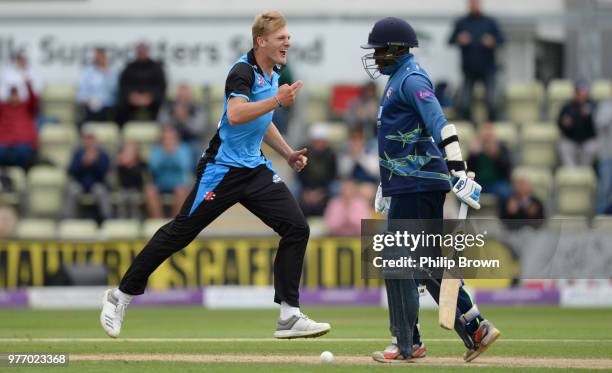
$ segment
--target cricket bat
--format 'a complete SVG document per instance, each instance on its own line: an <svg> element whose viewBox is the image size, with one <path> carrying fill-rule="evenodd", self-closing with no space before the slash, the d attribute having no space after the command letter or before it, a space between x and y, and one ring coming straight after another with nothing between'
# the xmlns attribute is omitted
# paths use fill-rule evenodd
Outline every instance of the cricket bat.
<svg viewBox="0 0 612 373"><path fill-rule="evenodd" d="M456 314L457 300L459 288L461 284L461 279L455 278L449 272L445 270L443 276L440 287L439 304L439 324L443 329L453 330L454 328ZM458 220L466 220L469 206L462 202L460 208L458 216Z"/></svg>

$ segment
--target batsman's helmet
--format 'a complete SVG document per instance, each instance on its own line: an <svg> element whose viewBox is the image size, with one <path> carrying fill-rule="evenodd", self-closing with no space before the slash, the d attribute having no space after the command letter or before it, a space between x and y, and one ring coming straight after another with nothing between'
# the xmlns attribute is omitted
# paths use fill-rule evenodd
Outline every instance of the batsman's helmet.
<svg viewBox="0 0 612 373"><path fill-rule="evenodd" d="M416 33L410 24L403 20L395 17L387 17L376 22L369 35L367 44L361 46L362 49L375 49L375 52L367 54L362 57L362 62L365 70L372 79L376 79L382 72L383 67L394 65L398 58L407 53L410 48L418 47L418 41Z"/></svg>

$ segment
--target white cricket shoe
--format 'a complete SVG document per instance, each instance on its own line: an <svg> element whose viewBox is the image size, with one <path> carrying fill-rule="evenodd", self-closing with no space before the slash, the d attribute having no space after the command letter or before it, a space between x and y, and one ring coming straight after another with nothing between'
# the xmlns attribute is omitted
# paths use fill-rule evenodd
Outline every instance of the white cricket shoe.
<svg viewBox="0 0 612 373"><path fill-rule="evenodd" d="M330 323L320 323L312 320L304 314L300 314L299 316L294 315L288 319L284 320L279 319L277 322L277 329L274 334L274 337L281 339L306 338L312 338L321 336L329 332L331 328Z"/></svg>
<svg viewBox="0 0 612 373"><path fill-rule="evenodd" d="M119 336L126 306L125 304L121 304L113 292L113 289L108 289L104 294L102 302L102 310L100 316L100 322L103 329L110 337L115 338Z"/></svg>

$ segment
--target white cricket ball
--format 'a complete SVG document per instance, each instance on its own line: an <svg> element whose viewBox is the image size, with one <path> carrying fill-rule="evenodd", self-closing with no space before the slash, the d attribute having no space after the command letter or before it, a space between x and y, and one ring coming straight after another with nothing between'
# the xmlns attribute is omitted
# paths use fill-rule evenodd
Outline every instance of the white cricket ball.
<svg viewBox="0 0 612 373"><path fill-rule="evenodd" d="M324 363L332 363L334 359L334 355L329 351L325 351L321 353L320 358L321 362Z"/></svg>

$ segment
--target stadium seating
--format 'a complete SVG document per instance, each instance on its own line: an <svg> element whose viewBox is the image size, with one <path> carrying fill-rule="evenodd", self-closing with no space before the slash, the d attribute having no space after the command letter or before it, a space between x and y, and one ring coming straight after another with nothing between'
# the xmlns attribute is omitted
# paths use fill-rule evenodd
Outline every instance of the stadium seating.
<svg viewBox="0 0 612 373"><path fill-rule="evenodd" d="M84 124L84 128L86 126L92 129L98 142L107 152L109 156L114 157L118 153L121 143L121 138L119 129L118 125L114 122L89 122Z"/></svg>
<svg viewBox="0 0 612 373"><path fill-rule="evenodd" d="M161 129L159 123L152 121L128 121L123 128L123 139L125 142L132 141L139 144L141 153L144 158L147 159L150 151L150 146L158 142L160 137Z"/></svg>
<svg viewBox="0 0 612 373"><path fill-rule="evenodd" d="M557 144L560 137L558 127L553 123L542 122L544 123L534 123L523 126L523 139L522 164L526 165L550 169L556 165L557 161Z"/></svg>
<svg viewBox="0 0 612 373"><path fill-rule="evenodd" d="M513 169L511 178L514 183L520 176L526 178L533 190L534 195L546 205L549 202L552 188L553 178L552 171L544 169L525 166L518 166Z"/></svg>
<svg viewBox="0 0 612 373"><path fill-rule="evenodd" d="M477 135L474 129L474 125L470 122L466 121L454 121L453 123L456 127L459 140L461 148L463 159L467 159L469 153L470 145L473 140Z"/></svg>
<svg viewBox="0 0 612 373"><path fill-rule="evenodd" d="M28 194L27 203L30 215L56 216L61 210L63 205L64 189L67 179L67 174L65 170L49 166L33 166L30 170L27 176Z"/></svg>
<svg viewBox="0 0 612 373"><path fill-rule="evenodd" d="M25 240L44 239L52 239L56 237L56 223L51 219L21 219L18 223L16 228L15 235L16 238Z"/></svg>
<svg viewBox="0 0 612 373"><path fill-rule="evenodd" d="M147 239L152 237L158 229L164 225L169 222L170 219L165 219L161 218L163 219L147 219L143 222L141 232L141 237Z"/></svg>
<svg viewBox="0 0 612 373"><path fill-rule="evenodd" d="M21 207L23 192L25 191L26 181L26 177L25 173L23 169L19 167L7 167L6 172L7 176L12 180L13 191L11 192L3 190L0 194L0 201L14 207Z"/></svg>
<svg viewBox="0 0 612 373"><path fill-rule="evenodd" d="M195 104L202 104L205 102L205 98L204 87L197 85L191 85L190 88L191 88L192 98ZM167 100L171 101L175 100L178 87L179 87L180 83L178 84L173 84L168 88L166 98Z"/></svg>
<svg viewBox="0 0 612 373"><path fill-rule="evenodd" d="M539 120L544 96L544 89L542 83L538 82L517 82L509 83L506 87L505 94L508 119L518 124L537 121Z"/></svg>
<svg viewBox="0 0 612 373"><path fill-rule="evenodd" d="M608 215L598 215L594 217L592 227L593 225L593 229L600 231L610 233L608 232L612 232L612 216Z"/></svg>
<svg viewBox="0 0 612 373"><path fill-rule="evenodd" d="M225 91L225 85L214 85L209 87L210 93L210 100L208 105L209 113L209 122L216 126L220 120L223 112Z"/></svg>
<svg viewBox="0 0 612 373"><path fill-rule="evenodd" d="M90 219L64 219L58 225L58 238L61 240L98 240L98 227L95 221Z"/></svg>
<svg viewBox="0 0 612 373"><path fill-rule="evenodd" d="M40 131L39 136L41 152L41 157L48 160L58 167L67 168L72 156L72 154L78 142L78 135L74 126L69 126L46 124Z"/></svg>
<svg viewBox="0 0 612 373"><path fill-rule="evenodd" d="M471 104L472 117L475 123L484 123L487 119L487 111L485 99L486 92L484 86L481 82L477 82L474 86L473 95L472 106Z"/></svg>
<svg viewBox="0 0 612 373"><path fill-rule="evenodd" d="M46 84L42 93L42 112L45 117L57 121L65 123L75 123L76 101L76 87L71 84Z"/></svg>
<svg viewBox="0 0 612 373"><path fill-rule="evenodd" d="M589 215L592 213L594 194L596 182L596 176L592 168L588 167L560 167L555 176L557 209L557 213L568 215Z"/></svg>
<svg viewBox="0 0 612 373"><path fill-rule="evenodd" d="M263 223L262 221L240 204L235 204L223 213L223 218L214 220L202 233L201 236L205 237L218 236L235 236L237 228L238 226L242 236L270 236L275 235L274 231Z"/></svg>
<svg viewBox="0 0 612 373"><path fill-rule="evenodd" d="M612 80L595 80L591 87L591 96L595 101L599 101L612 99Z"/></svg>
<svg viewBox="0 0 612 373"><path fill-rule="evenodd" d="M512 153L516 152L518 146L519 140L517 127L514 123L510 122L495 122L493 127L495 135L499 141L505 144L508 149Z"/></svg>
<svg viewBox="0 0 612 373"><path fill-rule="evenodd" d="M552 215L552 221L549 222L549 226L559 229L563 232L584 232L588 231L588 222L586 216L581 216L560 214Z"/></svg>
<svg viewBox="0 0 612 373"><path fill-rule="evenodd" d="M330 103L329 99L330 93L330 86L326 85L308 84L303 87L305 101L304 110L304 119L306 123L311 124L316 122L325 121L328 119L330 108Z"/></svg>
<svg viewBox="0 0 612 373"><path fill-rule="evenodd" d="M562 106L572 98L574 94L574 84L571 80L555 79L550 82L547 88L547 95L548 99L547 104L547 120L552 121L556 121L559 115Z"/></svg>
<svg viewBox="0 0 612 373"><path fill-rule="evenodd" d="M138 239L141 235L141 225L139 221L134 219L111 219L103 222L101 228L101 236L105 239Z"/></svg>

